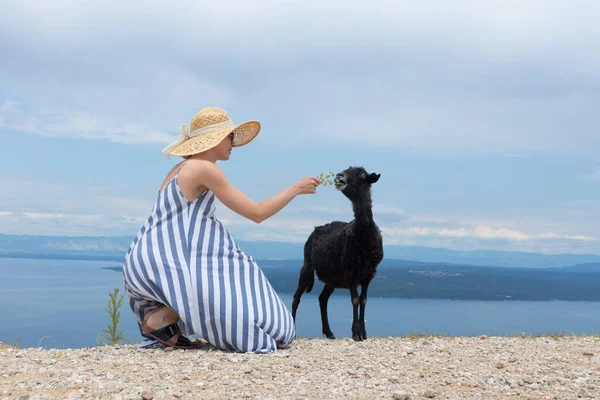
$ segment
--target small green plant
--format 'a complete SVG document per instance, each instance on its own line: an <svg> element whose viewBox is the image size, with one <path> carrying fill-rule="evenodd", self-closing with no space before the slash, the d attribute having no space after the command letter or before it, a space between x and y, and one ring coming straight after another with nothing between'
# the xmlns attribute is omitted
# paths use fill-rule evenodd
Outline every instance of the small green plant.
<svg viewBox="0 0 600 400"><path fill-rule="evenodd" d="M562 339L569 335L565 333L563 329L563 331L557 332L549 332L545 335L547 336L554 339ZM574 334L573 336L575 336Z"/></svg>
<svg viewBox="0 0 600 400"><path fill-rule="evenodd" d="M424 338L422 339L430 338L434 338L451 337L449 336L445 336L439 333L427 333L417 332L413 332L408 335L409 338L413 339Z"/></svg>
<svg viewBox="0 0 600 400"><path fill-rule="evenodd" d="M47 338L50 338L50 336L45 336L41 338L38 344L38 347L41 347L42 341Z"/></svg>
<svg viewBox="0 0 600 400"><path fill-rule="evenodd" d="M105 338L109 345L116 345L120 341L129 340L123 336L123 332L117 328L120 320L120 314L119 309L123 302L124 297L118 293L120 289L115 288L113 292L108 294L110 298L107 307L103 308L109 315L112 323L102 330L106 334L100 334L99 336Z"/></svg>
<svg viewBox="0 0 600 400"><path fill-rule="evenodd" d="M564 330L559 332L542 332L526 334L528 333L524 332L520 334L512 335L514 337L518 337L524 339L532 339L546 337L556 339L562 339L569 336L575 337L579 336L580 337L585 337L590 335L588 334L568 334Z"/></svg>
<svg viewBox="0 0 600 400"><path fill-rule="evenodd" d="M16 343L12 344L11 344L0 342L0 349L7 348L15 349L19 349L21 348L20 337L19 337Z"/></svg>
<svg viewBox="0 0 600 400"><path fill-rule="evenodd" d="M336 178L332 180L328 178L333 177L336 175L332 172L330 172L326 174L322 173L317 177L321 180L320 185L326 186L329 185L333 185L337 183L338 183L338 179Z"/></svg>

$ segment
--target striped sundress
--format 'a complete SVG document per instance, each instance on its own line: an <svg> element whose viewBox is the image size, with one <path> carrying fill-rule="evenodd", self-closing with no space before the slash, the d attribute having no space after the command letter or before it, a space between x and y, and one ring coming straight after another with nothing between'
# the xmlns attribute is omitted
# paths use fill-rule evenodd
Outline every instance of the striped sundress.
<svg viewBox="0 0 600 400"><path fill-rule="evenodd" d="M138 323L142 321L146 313L164 304L175 310L180 318L178 325L185 336L195 335L226 351L266 353L288 346L295 339L295 326L291 315L253 258L242 251L222 223L215 214L215 195L208 189L194 201L187 200L181 192L177 179L178 170L174 177L158 195L151 214L131 244L126 256L123 268L125 291Z"/></svg>

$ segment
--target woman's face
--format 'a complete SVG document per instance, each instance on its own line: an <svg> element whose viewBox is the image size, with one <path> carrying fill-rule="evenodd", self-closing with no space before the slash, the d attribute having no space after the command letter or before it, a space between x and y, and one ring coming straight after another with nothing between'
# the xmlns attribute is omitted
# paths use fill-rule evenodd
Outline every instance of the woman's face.
<svg viewBox="0 0 600 400"><path fill-rule="evenodd" d="M228 160L232 151L234 134L232 131L232 133L222 140L215 148L217 152L217 158L220 160Z"/></svg>

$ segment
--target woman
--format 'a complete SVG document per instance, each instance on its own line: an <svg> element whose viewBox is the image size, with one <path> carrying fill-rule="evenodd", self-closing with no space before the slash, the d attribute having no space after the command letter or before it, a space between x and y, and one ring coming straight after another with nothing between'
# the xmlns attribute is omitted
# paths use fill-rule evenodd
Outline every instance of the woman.
<svg viewBox="0 0 600 400"><path fill-rule="evenodd" d="M269 199L256 203L229 183L225 175L215 162L228 160L233 147L240 147L254 139L261 129L257 120L235 126L225 111L218 108L206 108L197 113L192 120L189 133L186 125L182 125L181 138L163 150L166 155L182 156L185 160L175 166L167 175L161 186L151 214L129 248L123 268L126 293L143 335L165 346L180 348L195 348L194 344L183 335L196 335L223 350L261 353L270 352L289 345L295 337L295 329L291 315L261 271L253 258L242 251L215 214L215 197L235 212L257 223L263 221L277 213L298 194L314 194L320 182L318 178L306 177Z"/></svg>

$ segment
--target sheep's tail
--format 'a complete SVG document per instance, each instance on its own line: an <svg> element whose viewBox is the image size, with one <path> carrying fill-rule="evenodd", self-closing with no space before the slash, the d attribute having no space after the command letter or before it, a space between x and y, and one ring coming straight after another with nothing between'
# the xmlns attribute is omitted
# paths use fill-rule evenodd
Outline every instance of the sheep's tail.
<svg viewBox="0 0 600 400"><path fill-rule="evenodd" d="M312 241L310 237L305 245L304 250L304 263L301 270L300 277L306 287L306 293L310 293L313 288L315 277L314 279L315 271L311 261Z"/></svg>
<svg viewBox="0 0 600 400"><path fill-rule="evenodd" d="M314 272L314 268L308 265L304 265L303 268L303 278L307 286L306 287L306 293L310 293L313 288L315 279L314 277L315 273Z"/></svg>

